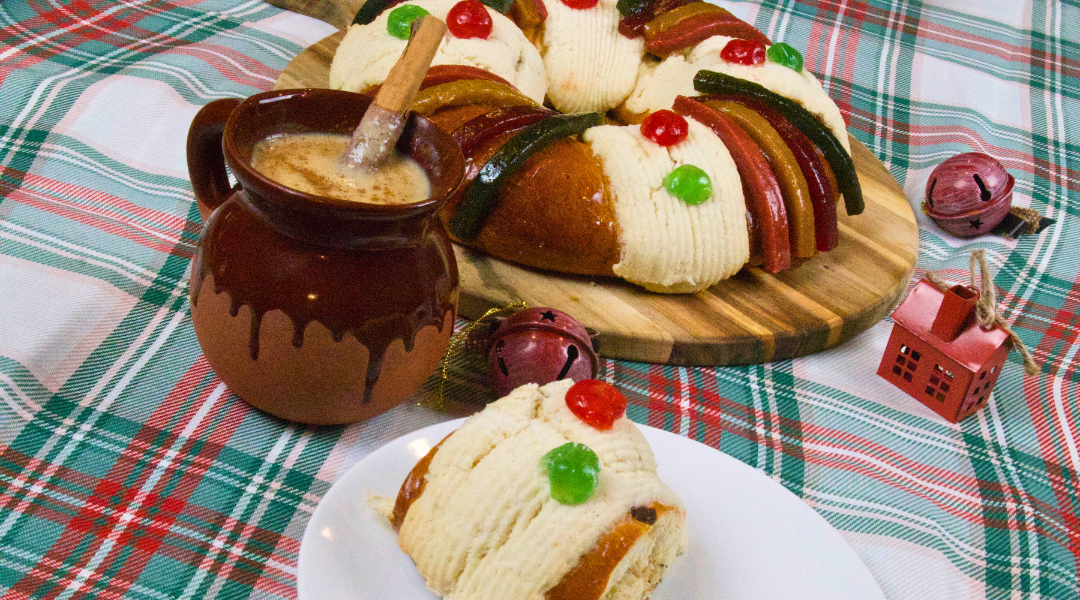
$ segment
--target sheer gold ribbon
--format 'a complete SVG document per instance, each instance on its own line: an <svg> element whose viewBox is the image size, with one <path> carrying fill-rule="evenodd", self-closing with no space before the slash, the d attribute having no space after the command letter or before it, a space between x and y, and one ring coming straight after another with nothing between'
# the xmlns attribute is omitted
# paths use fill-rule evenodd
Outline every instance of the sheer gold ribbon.
<svg viewBox="0 0 1080 600"><path fill-rule="evenodd" d="M439 381L435 391L429 401L429 406L433 409L441 412L446 410L445 399L445 387L449 377L450 364L458 359L467 348L470 338L480 329L489 325L491 318L506 313L528 308L527 302L522 301L512 303L500 308L492 308L488 310L479 318L471 322L453 335L439 370Z"/></svg>

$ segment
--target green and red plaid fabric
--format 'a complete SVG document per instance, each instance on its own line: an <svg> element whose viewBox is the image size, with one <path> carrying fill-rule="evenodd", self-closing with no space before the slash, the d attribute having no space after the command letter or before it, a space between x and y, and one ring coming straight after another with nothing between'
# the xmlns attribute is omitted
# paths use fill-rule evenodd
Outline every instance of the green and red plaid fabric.
<svg viewBox="0 0 1080 600"><path fill-rule="evenodd" d="M201 226L186 173L184 138L194 112L211 100L266 91L295 54L334 30L325 23L254 0L7 0L0 4L0 598L294 598L299 541L312 511L337 477L376 447L398 435L452 417L411 402L366 424L335 428L306 427L277 420L248 407L227 390L202 358L189 318L187 270ZM801 359L744 367L694 369L604 360L601 374L627 394L633 420L677 432L724 451L772 476L829 520L863 558L890 599L1076 599L1080 594L1080 370L1080 6L1076 2L939 0L933 2L773 1L725 3L772 38L798 47L848 119L851 132L880 158L906 190L921 226L918 279L928 269L962 282L972 249L986 250L1004 315L1040 363L1039 375L1025 378L1018 354L1012 353L985 411L952 426L875 374L892 324L885 320L842 347ZM1041 233L1014 241L988 236L965 241L945 236L918 209L930 170L949 155L971 150L992 153L1016 178L1014 201L1057 221ZM489 400L473 360L451 364L450 399ZM436 388L432 380L417 401Z"/></svg>

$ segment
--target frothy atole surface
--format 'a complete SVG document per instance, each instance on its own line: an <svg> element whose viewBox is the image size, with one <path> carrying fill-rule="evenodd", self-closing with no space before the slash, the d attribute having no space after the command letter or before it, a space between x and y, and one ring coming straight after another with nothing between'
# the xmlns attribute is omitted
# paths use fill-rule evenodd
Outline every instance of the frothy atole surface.
<svg viewBox="0 0 1080 600"><path fill-rule="evenodd" d="M377 204L410 204L428 199L431 193L430 184L423 170L415 160L396 152L376 170L371 172L348 168L341 163L349 139L347 135L312 133L273 136L259 142L255 147L252 158L252 167L275 182L303 192L353 201Z"/></svg>

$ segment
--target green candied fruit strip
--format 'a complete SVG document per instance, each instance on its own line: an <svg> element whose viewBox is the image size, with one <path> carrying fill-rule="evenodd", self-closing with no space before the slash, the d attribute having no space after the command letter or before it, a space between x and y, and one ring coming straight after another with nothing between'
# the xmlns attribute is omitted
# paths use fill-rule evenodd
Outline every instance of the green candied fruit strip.
<svg viewBox="0 0 1080 600"><path fill-rule="evenodd" d="M777 110L787 118L821 150L837 178L838 190L844 197L846 212L850 215L861 214L865 208L858 176L852 159L830 129L811 113L790 99L779 95L756 83L713 71L701 70L694 76L694 87L697 92L707 95L732 95L756 99Z"/></svg>
<svg viewBox="0 0 1080 600"><path fill-rule="evenodd" d="M481 0L482 3L495 10L503 14L507 14L511 9L514 3L514 0Z"/></svg>
<svg viewBox="0 0 1080 600"><path fill-rule="evenodd" d="M410 36L412 22L416 19L430 14L427 10L419 6L411 4L405 4L396 8L389 14L387 22L387 30L389 34L400 39L408 40Z"/></svg>
<svg viewBox="0 0 1080 600"><path fill-rule="evenodd" d="M365 25L370 23L387 8L395 3L398 0L366 0L360 8L352 21L352 24L361 25Z"/></svg>
<svg viewBox="0 0 1080 600"><path fill-rule="evenodd" d="M627 17L642 12L648 8L651 0L617 0L616 7L622 17Z"/></svg>
<svg viewBox="0 0 1080 600"><path fill-rule="evenodd" d="M478 235L486 218L493 208L500 187L505 178L523 166L535 152L561 138L582 133L587 129L602 123L603 117L602 113L555 114L523 129L500 148L480 170L477 176L464 194L459 207L449 223L450 232L460 240L472 240Z"/></svg>
<svg viewBox="0 0 1080 600"><path fill-rule="evenodd" d="M783 42L778 42L769 46L766 52L767 58L772 62L788 67L797 72L801 72L803 67L803 58L800 52L790 45Z"/></svg>
<svg viewBox="0 0 1080 600"><path fill-rule="evenodd" d="M711 179L703 170L696 166L687 163L676 168L663 179L663 186L673 195L689 205L701 204L710 198L712 191Z"/></svg>
<svg viewBox="0 0 1080 600"><path fill-rule="evenodd" d="M598 457L590 448L580 443L569 442L546 453L540 461L549 478L552 498L561 504L576 505L585 502L593 496L599 483L599 474L600 470Z"/></svg>

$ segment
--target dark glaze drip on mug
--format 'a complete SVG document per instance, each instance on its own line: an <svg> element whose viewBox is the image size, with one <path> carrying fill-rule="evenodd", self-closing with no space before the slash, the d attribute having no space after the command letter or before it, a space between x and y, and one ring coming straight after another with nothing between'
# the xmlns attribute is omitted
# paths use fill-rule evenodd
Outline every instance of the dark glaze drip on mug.
<svg viewBox="0 0 1080 600"><path fill-rule="evenodd" d="M311 244L278 234L249 211L235 197L216 211L211 220L219 222L204 231L213 233L212 243L199 244L194 260L191 303L196 304L206 275L213 275L215 293L228 292L231 299L230 314L235 318L244 304L252 310L249 350L251 360L258 360L261 323L266 313L279 308L293 323L292 345L302 347L306 327L315 320L329 330L335 342L341 342L347 332L369 350L364 403L370 403L372 390L379 376L386 351L395 339L401 339L407 352L412 352L418 330L432 324L442 331L447 313L454 311L453 285L443 266L451 246L432 228L415 244L398 248L344 249ZM397 278L401 284L393 288L363 288L364 281L379 281L379 274L387 271L416 274L412 277Z"/></svg>

